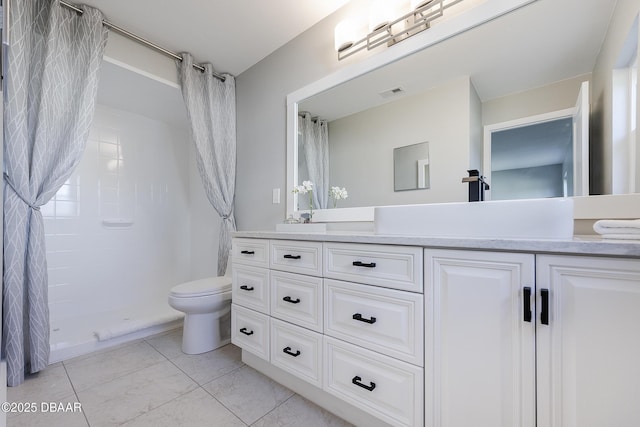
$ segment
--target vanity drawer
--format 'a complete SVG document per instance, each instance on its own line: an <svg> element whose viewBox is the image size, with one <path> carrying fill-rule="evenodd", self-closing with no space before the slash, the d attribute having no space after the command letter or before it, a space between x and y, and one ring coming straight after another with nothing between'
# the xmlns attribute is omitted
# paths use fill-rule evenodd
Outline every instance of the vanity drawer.
<svg viewBox="0 0 640 427"><path fill-rule="evenodd" d="M339 243L328 243L324 242L324 277L362 283L416 292L423 292L423 251L421 247Z"/></svg>
<svg viewBox="0 0 640 427"><path fill-rule="evenodd" d="M259 267L269 268L269 240L262 239L240 238L234 238L232 242L232 262Z"/></svg>
<svg viewBox="0 0 640 427"><path fill-rule="evenodd" d="M268 316L240 306L236 304L232 304L231 329L231 339L232 343L243 349L248 351L261 358L269 361L269 325L270 321Z"/></svg>
<svg viewBox="0 0 640 427"><path fill-rule="evenodd" d="M273 269L316 276L322 276L322 242L316 242L295 241L279 240L272 240L270 244L270 267Z"/></svg>
<svg viewBox="0 0 640 427"><path fill-rule="evenodd" d="M276 366L318 387L322 387L322 378L321 374L322 358L322 335L276 319L271 319L271 363Z"/></svg>
<svg viewBox="0 0 640 427"><path fill-rule="evenodd" d="M242 265L234 262L232 273L232 301L237 304L253 309L269 315L269 297L270 271L267 269Z"/></svg>
<svg viewBox="0 0 640 427"><path fill-rule="evenodd" d="M392 425L423 426L423 369L329 337L324 336L324 390L378 417Z"/></svg>
<svg viewBox="0 0 640 427"><path fill-rule="evenodd" d="M325 334L365 347L419 366L424 366L424 341L423 326L424 316L422 295L414 293L358 284L324 279L326 311L324 329Z"/></svg>
<svg viewBox="0 0 640 427"><path fill-rule="evenodd" d="M270 280L271 296L270 306L272 316L321 333L323 325L322 278L297 274L276 271L272 271Z"/></svg>

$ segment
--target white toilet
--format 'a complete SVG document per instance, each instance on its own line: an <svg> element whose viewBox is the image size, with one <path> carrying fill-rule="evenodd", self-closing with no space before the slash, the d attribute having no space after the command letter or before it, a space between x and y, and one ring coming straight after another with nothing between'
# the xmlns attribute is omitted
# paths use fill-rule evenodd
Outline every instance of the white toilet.
<svg viewBox="0 0 640 427"><path fill-rule="evenodd" d="M231 260L229 260L225 276L207 278L184 283L171 288L168 300L169 305L175 309L185 313L183 329L182 351L187 354L200 354L222 346L230 342L231 284L230 268Z"/></svg>

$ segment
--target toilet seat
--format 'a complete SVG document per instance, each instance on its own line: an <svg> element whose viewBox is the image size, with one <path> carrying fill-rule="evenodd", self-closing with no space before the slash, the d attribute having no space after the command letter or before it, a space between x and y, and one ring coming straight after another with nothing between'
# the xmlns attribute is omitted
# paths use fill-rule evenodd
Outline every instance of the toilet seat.
<svg viewBox="0 0 640 427"><path fill-rule="evenodd" d="M218 277L213 277L187 282L181 284L173 287L170 291L170 296L174 297L183 298L207 296L231 291L231 277L222 276Z"/></svg>

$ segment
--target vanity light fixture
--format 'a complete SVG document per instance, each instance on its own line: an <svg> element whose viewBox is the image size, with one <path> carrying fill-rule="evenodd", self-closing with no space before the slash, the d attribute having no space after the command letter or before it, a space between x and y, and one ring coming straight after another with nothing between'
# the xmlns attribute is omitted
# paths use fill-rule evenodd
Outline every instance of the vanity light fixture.
<svg viewBox="0 0 640 427"><path fill-rule="evenodd" d="M398 17L409 5L407 0L376 0L372 5L369 21L369 33L364 37L357 40L357 34L361 33L363 25L358 20L353 18L342 21L335 27L335 48L338 53L338 60L344 59L364 49L371 50L383 44L390 46L429 28L433 21L443 16L445 10L468 0L411 0L411 10L403 15Z"/></svg>

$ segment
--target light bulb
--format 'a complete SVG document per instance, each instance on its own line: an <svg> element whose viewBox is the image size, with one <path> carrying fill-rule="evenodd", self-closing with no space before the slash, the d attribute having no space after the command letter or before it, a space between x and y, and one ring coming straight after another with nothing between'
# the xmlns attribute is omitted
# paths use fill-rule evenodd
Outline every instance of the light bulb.
<svg viewBox="0 0 640 427"><path fill-rule="evenodd" d="M345 19L338 24L335 28L334 33L335 50L339 52L351 47L356 40L357 36L356 31L357 31L356 24L353 19Z"/></svg>

